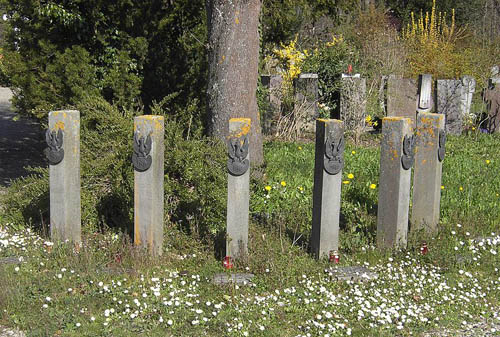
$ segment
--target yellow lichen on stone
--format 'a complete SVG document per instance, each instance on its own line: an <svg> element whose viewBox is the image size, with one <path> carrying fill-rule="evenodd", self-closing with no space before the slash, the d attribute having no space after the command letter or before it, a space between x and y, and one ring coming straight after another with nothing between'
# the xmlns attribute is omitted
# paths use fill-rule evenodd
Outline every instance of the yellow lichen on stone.
<svg viewBox="0 0 500 337"><path fill-rule="evenodd" d="M56 122L54 126L53 131L56 131L60 129L60 130L64 130L65 128L65 123L63 121L59 121L57 122Z"/></svg>
<svg viewBox="0 0 500 337"><path fill-rule="evenodd" d="M231 118L229 122L230 124L233 123L240 123L239 128L238 130L230 131L230 132L229 136L239 138L246 135L250 133L251 125L251 119L247 118Z"/></svg>

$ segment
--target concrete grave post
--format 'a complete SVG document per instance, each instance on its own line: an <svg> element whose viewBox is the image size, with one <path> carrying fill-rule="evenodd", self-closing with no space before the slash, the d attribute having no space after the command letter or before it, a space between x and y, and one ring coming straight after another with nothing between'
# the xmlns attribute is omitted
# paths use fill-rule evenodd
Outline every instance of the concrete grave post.
<svg viewBox="0 0 500 337"><path fill-rule="evenodd" d="M408 216L410 196L411 176L411 170L414 160L415 138L412 132L411 120L409 118L393 117L387 117L383 119L382 128L383 137L381 143L380 166L377 225L377 246L380 248L396 248L405 247L407 243L408 221Z"/></svg>
<svg viewBox="0 0 500 337"><path fill-rule="evenodd" d="M46 140L48 147L45 151L49 164L50 206L50 227L51 239L55 241L61 240L62 241L69 240L76 244L81 243L81 211L80 180L80 115L79 111L71 110L64 110L62 111L53 111L49 113L49 126L46 132Z"/></svg>
<svg viewBox="0 0 500 337"><path fill-rule="evenodd" d="M464 110L465 106L463 101L464 93L464 88L461 80L437 80L437 87L436 91L437 101L437 113L444 114L446 117L445 128L447 133L460 135L462 133L464 124Z"/></svg>
<svg viewBox="0 0 500 337"><path fill-rule="evenodd" d="M413 79L401 78L397 78L393 76L389 76L387 83L387 117L401 117L410 118L415 126L416 125L417 93L417 82Z"/></svg>
<svg viewBox="0 0 500 337"><path fill-rule="evenodd" d="M418 116L416 135L415 162L413 184L413 198L411 222L411 230L416 231L423 230L428 233L436 232L439 223L442 168L442 162L444 158L446 137L445 130L445 118L443 114L427 113L421 112Z"/></svg>
<svg viewBox="0 0 500 337"><path fill-rule="evenodd" d="M299 75L299 77L294 80L295 100L295 118L299 118L302 130L313 131L315 126L314 122L318 115L318 75L313 73L304 73Z"/></svg>
<svg viewBox="0 0 500 337"><path fill-rule="evenodd" d="M132 162L134 167L134 244L137 246L147 248L152 256L157 256L162 255L163 235L164 203L164 119L162 116L143 115L134 118L134 133Z"/></svg>
<svg viewBox="0 0 500 337"><path fill-rule="evenodd" d="M432 76L429 74L424 74L419 76L417 109L417 112L429 112L433 109L432 91Z"/></svg>
<svg viewBox="0 0 500 337"><path fill-rule="evenodd" d="M328 256L330 251L336 251L339 247L339 224L341 200L341 191L342 171L344 164L343 151L344 153L344 122L332 119L318 119L316 122L316 139L314 180L313 197L313 216L311 242L311 249L316 258Z"/></svg>
<svg viewBox="0 0 500 337"><path fill-rule="evenodd" d="M247 118L231 118L229 121L229 133L227 142L228 146L228 154L229 158L227 163L228 175L227 223L226 246L226 255L235 258L244 258L248 253L248 234L249 212L249 188L250 166L249 140L251 124L251 120Z"/></svg>

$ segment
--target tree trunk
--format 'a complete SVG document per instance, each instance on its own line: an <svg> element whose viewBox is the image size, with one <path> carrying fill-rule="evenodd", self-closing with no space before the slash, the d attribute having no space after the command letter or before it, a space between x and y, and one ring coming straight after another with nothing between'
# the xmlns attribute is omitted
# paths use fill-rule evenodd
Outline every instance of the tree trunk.
<svg viewBox="0 0 500 337"><path fill-rule="evenodd" d="M228 118L246 117L251 119L250 152L252 164L260 165L263 161L263 156L260 118L257 105L256 93L257 87L259 52L259 34L258 30L261 5L261 0L206 0L209 50L208 55L209 67L207 117L208 134L225 140L228 133Z"/></svg>

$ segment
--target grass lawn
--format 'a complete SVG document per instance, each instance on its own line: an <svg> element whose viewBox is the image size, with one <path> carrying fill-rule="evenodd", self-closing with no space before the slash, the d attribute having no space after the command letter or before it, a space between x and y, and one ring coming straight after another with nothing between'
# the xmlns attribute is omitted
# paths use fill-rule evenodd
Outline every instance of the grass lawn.
<svg viewBox="0 0 500 337"><path fill-rule="evenodd" d="M152 259L132 247L127 237L111 230L83 234L83 246L77 251L69 244L53 244L45 237L28 229L13 231L13 224L0 224L0 258L21 257L21 264L0 264L0 325L17 327L31 336L237 336L412 336L441 327L464 327L480 318L500 322L500 137L478 134L457 137L449 136L443 170L440 230L432 238L410 234L408 248L401 251L380 251L374 248L375 239L379 164L379 136L366 135L358 146L347 143L343 176L340 266L361 265L378 274L377 280L361 282L335 282L325 270L332 266L327 260L316 261L306 252L311 223L314 143L267 143L265 147L266 165L264 179L252 182L250 240L248 261L237 261L233 271L255 273L252 285L215 286L211 281L214 274L227 272L215 257L213 247L183 233L173 223L166 227L164 253L161 258ZM424 255L419 252L424 239L430 250Z"/></svg>

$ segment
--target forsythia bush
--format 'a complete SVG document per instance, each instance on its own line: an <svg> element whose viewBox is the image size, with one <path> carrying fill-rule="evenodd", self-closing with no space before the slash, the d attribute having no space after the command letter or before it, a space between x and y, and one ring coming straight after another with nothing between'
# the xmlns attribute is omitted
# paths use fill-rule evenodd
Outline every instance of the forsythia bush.
<svg viewBox="0 0 500 337"><path fill-rule="evenodd" d="M466 34L465 28L456 27L454 9L452 12L450 25L446 20L446 13L436 12L436 1L434 0L431 13L426 12L425 17L422 13L416 21L414 13L411 14L411 22L402 33L402 37L408 49L409 75L413 77L426 73L432 74L434 78L458 78L464 75L471 75L477 77L477 70L474 65L469 48L460 43Z"/></svg>

